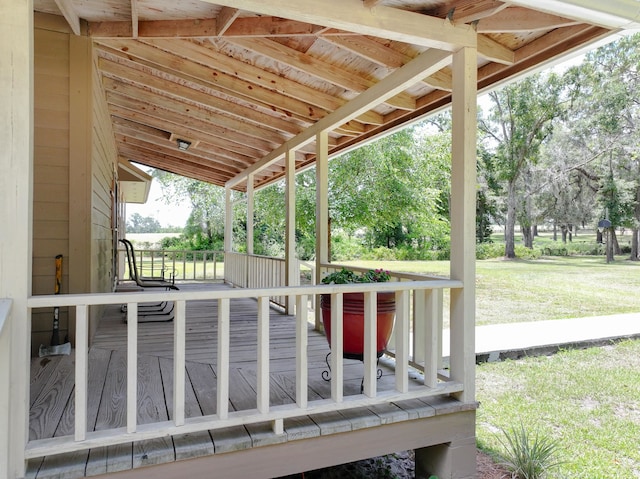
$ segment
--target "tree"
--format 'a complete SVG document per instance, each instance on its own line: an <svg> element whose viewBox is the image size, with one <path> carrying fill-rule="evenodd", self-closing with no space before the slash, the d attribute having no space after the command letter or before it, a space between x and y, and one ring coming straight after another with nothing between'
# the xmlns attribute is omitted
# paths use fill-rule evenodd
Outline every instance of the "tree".
<svg viewBox="0 0 640 479"><path fill-rule="evenodd" d="M150 216L146 216L144 217L138 213L133 213L129 218L126 224L127 231L131 233L153 233L160 232L161 226L159 222L154 217Z"/></svg>
<svg viewBox="0 0 640 479"><path fill-rule="evenodd" d="M193 207L184 232L190 247L194 249L222 249L224 237L224 217L225 213L224 198L224 189L218 186L165 172L160 170L155 170L153 175L161 184L165 200L167 204L179 198L188 199Z"/></svg>
<svg viewBox="0 0 640 479"><path fill-rule="evenodd" d="M479 125L488 149L494 153L494 163L498 179L505 184L507 196L507 209L505 231L505 257L515 259L515 226L518 206L517 201L518 197L523 197L522 186L522 177L529 166L535 164L539 158L540 147L552 132L553 122L561 113L561 98L562 86L556 74L543 75L537 74L505 87L501 90L488 93L493 106L487 116L480 118ZM521 221L530 219L526 204L520 206L522 212ZM525 224L526 229L531 224Z"/></svg>

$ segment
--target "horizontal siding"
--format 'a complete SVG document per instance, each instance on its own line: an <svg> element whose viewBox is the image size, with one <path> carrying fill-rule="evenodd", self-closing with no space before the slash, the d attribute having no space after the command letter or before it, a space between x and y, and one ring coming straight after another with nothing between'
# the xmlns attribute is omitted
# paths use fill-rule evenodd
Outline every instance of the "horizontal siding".
<svg viewBox="0 0 640 479"><path fill-rule="evenodd" d="M68 274L65 270L67 265L69 250L69 103L70 96L69 81L69 43L67 34L35 29L34 34L34 170L33 237L33 267L32 286L33 294L53 294L55 281L55 255L64 254L62 286L61 294L68 292ZM32 354L36 355L40 344L50 345L53 313L51 309L32 312ZM65 310L60 317L61 340L66 337L68 326L67 314Z"/></svg>

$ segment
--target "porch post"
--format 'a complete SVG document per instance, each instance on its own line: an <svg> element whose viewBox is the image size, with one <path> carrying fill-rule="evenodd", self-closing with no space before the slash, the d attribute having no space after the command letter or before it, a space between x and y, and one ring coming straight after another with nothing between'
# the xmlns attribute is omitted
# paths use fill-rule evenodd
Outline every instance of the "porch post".
<svg viewBox="0 0 640 479"><path fill-rule="evenodd" d="M254 174L249 174L247 181L247 191L246 189L247 201L246 207L247 209L246 242L247 254L251 256L254 252Z"/></svg>
<svg viewBox="0 0 640 479"><path fill-rule="evenodd" d="M12 302L4 323L0 325L0 477L23 477L25 472L24 454L28 430L29 380L31 319L27 306L27 298L31 295L32 267L33 140L33 4L31 0L17 2L0 2L0 110L0 140L3 147L0 157L0 169L3 173L0 177L0 222L3 226L2 240L0 244L0 298L9 298Z"/></svg>
<svg viewBox="0 0 640 479"><path fill-rule="evenodd" d="M285 244L285 284L288 286L295 286L299 285L299 274L297 265L295 233L296 217L296 196L295 173L295 150L289 149L286 154L285 159L286 189L285 196L286 221ZM295 297L289 296L286 299L286 314L294 314Z"/></svg>
<svg viewBox="0 0 640 479"><path fill-rule="evenodd" d="M231 189L229 186L225 186L225 215L224 238L224 251L225 255L224 260L224 276L225 282L228 282L231 274L231 259L229 255L232 251L233 231L232 233L233 217L233 206L231 200Z"/></svg>
<svg viewBox="0 0 640 479"><path fill-rule="evenodd" d="M464 390L460 395L459 399L465 402L475 401L475 231L476 177L476 136L477 120L476 116L477 94L477 51L473 48L463 48L453 55L452 132L451 216L451 250L450 273L451 279L461 280L464 288L451 290L450 316L451 320L451 357L450 362L452 379L464 383Z"/></svg>
<svg viewBox="0 0 640 479"><path fill-rule="evenodd" d="M322 277L321 264L329 262L328 251L328 229L329 225L328 210L328 132L324 130L318 133L316 137L316 269L315 273L316 277L316 284L320 284ZM320 301L316 300L316 329L321 330L321 317L319 305Z"/></svg>

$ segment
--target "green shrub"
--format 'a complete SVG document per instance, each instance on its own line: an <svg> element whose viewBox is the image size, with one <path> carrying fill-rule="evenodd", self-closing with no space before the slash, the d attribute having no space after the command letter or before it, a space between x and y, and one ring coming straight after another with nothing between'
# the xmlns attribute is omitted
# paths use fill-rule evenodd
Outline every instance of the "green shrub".
<svg viewBox="0 0 640 479"><path fill-rule="evenodd" d="M505 251L505 247L504 243L483 243L481 244L476 244L476 259L480 260L498 258L504 256Z"/></svg>

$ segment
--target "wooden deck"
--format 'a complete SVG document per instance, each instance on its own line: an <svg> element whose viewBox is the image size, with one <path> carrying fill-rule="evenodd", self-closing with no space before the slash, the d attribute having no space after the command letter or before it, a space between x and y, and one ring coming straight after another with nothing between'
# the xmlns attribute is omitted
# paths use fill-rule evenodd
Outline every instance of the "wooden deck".
<svg viewBox="0 0 640 479"><path fill-rule="evenodd" d="M415 399L351 410L319 414L284 421L284 434L276 435L269 424L255 424L131 443L30 460L27 477L34 478L64 477L71 478L130 470L145 466L290 442L454 412L470 408L450 399L431 398L427 401ZM90 351L88 426L96 430L126 426L126 348L127 326L119 307L112 307L105 312ZM173 409L173 322L156 322L138 325L138 424L170 420ZM33 359L31 371L31 387L30 440L73 434L74 413L74 354L68 356ZM187 303L186 417L216 414L216 330L217 306L213 300ZM231 300L231 329L229 410L236 411L256 408L256 336L256 302L251 299ZM295 402L295 319L272 309L270 316L270 402L272 406ZM328 369L324 360L329 350L325 336L312 331L310 324L309 341L309 400L331 397L330 383L322 379L322 372ZM361 362L345 360L344 396L359 394L363 367ZM394 389L394 377L390 362L381 361L383 374L378 383L378 390ZM223 287L223 285L181 285L181 289Z"/></svg>

